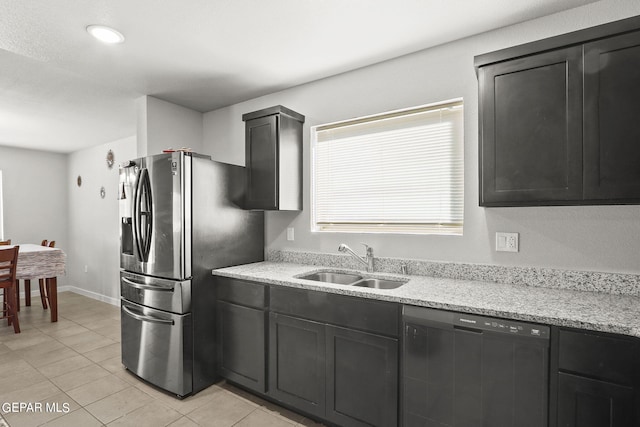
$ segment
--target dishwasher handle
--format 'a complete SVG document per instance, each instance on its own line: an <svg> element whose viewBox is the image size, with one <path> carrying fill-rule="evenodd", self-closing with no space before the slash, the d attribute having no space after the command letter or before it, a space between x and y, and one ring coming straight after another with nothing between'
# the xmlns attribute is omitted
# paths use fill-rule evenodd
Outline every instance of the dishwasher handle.
<svg viewBox="0 0 640 427"><path fill-rule="evenodd" d="M453 329L460 331L464 333L479 334L483 334L484 331L481 329L474 328L463 326L457 325L453 325Z"/></svg>

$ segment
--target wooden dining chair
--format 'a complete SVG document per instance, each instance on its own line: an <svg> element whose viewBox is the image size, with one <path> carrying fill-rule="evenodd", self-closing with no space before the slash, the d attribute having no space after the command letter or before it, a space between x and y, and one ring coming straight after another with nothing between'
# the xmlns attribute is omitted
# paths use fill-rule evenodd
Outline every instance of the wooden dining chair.
<svg viewBox="0 0 640 427"><path fill-rule="evenodd" d="M8 240L0 240L0 246L11 245L11 239L6 239ZM4 292L3 297L6 301L7 295L7 291L6 289L2 292ZM17 286L17 281L16 284Z"/></svg>
<svg viewBox="0 0 640 427"><path fill-rule="evenodd" d="M11 248L0 250L0 286L4 291L4 295L2 313L2 318L7 318L9 325L13 324L15 334L20 332L18 314L15 306L16 300L16 275L18 258L19 246L15 246Z"/></svg>

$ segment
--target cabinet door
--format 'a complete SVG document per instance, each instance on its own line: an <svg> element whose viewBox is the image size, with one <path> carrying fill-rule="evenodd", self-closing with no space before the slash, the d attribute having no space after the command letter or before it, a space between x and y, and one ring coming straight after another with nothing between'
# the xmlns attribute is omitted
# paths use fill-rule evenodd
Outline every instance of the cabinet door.
<svg viewBox="0 0 640 427"><path fill-rule="evenodd" d="M640 425L638 420L634 418L634 397L633 388L564 373L560 373L558 385L558 427L636 427Z"/></svg>
<svg viewBox="0 0 640 427"><path fill-rule="evenodd" d="M265 339L266 331L265 319L266 315L264 311L221 301L217 301L217 310L218 371L220 375L234 382L259 392L266 392L266 360Z"/></svg>
<svg viewBox="0 0 640 427"><path fill-rule="evenodd" d="M278 157L278 115L272 115L246 121L245 130L246 145L247 197L245 203L247 209L278 209L278 183L277 179Z"/></svg>
<svg viewBox="0 0 640 427"><path fill-rule="evenodd" d="M326 345L324 324L281 315L274 313L270 313L269 380L269 395L300 410L319 417L325 417L325 368L326 364L325 353Z"/></svg>
<svg viewBox="0 0 640 427"><path fill-rule="evenodd" d="M398 419L398 341L394 339L352 330L328 326L327 331L327 419L341 426L350 427L372 426L393 427L397 425Z"/></svg>
<svg viewBox="0 0 640 427"><path fill-rule="evenodd" d="M623 199L640 200L640 121L638 115L640 108L640 32L635 32L586 44L584 62L585 71L584 84L584 158L585 162L584 179L585 199Z"/></svg>
<svg viewBox="0 0 640 427"><path fill-rule="evenodd" d="M581 47L572 47L551 52L526 57L483 67L479 71L480 99L480 206L502 206L536 204L561 204L582 199L582 106Z"/></svg>

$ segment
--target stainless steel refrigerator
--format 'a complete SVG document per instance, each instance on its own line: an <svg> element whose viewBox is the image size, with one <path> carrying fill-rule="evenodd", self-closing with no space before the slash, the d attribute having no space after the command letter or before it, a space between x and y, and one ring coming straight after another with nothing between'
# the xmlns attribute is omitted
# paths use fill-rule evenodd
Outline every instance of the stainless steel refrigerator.
<svg viewBox="0 0 640 427"><path fill-rule="evenodd" d="M184 152L175 152L136 159L121 165L119 179L121 324L122 332L122 363L130 371L144 380L177 396L183 397L201 390L215 382L215 292L211 269L260 261L264 260L264 218L262 212L241 209L245 186L244 168L212 161L210 157Z"/></svg>

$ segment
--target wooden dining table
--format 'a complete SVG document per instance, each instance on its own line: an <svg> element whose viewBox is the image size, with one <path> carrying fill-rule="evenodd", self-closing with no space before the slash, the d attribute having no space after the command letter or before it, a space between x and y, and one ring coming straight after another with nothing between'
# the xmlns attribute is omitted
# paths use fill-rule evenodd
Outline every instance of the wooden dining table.
<svg viewBox="0 0 640 427"><path fill-rule="evenodd" d="M58 318L57 293L57 277L65 274L65 269L66 255L60 248L52 248L36 244L19 244L19 249L16 276L16 280L28 280L45 279L47 284L51 318L51 322L57 322ZM0 246L0 250L14 247L15 245L8 245L6 246Z"/></svg>

